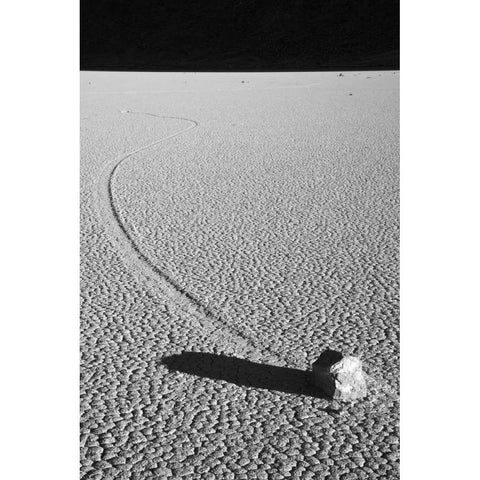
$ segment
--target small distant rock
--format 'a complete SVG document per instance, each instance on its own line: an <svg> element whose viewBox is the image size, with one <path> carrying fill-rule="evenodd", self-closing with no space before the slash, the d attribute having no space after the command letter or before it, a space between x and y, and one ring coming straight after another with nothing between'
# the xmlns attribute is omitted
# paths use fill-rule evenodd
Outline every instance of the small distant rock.
<svg viewBox="0 0 480 480"><path fill-rule="evenodd" d="M335 400L348 401L352 401L360 399L367 395L367 388L366 379L362 369L362 363L359 358L352 356L348 356L344 357L341 353L333 350L325 350L320 356L312 365L314 385L331 398Z"/></svg>
<svg viewBox="0 0 480 480"><path fill-rule="evenodd" d="M344 76L343 73L341 73L337 76L342 77Z"/></svg>

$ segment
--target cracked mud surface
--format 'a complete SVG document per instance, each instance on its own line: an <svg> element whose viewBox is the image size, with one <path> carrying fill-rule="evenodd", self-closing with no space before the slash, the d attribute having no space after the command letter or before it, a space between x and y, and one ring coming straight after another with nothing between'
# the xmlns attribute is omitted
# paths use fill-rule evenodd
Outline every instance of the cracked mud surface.
<svg viewBox="0 0 480 480"><path fill-rule="evenodd" d="M398 478L398 423L399 323L398 312L398 76L390 72L352 72L340 77L333 73L259 74L138 74L82 73L82 135L81 478L253 478ZM326 347L361 356L370 377L370 398L352 405L335 405L312 392L304 372Z"/></svg>

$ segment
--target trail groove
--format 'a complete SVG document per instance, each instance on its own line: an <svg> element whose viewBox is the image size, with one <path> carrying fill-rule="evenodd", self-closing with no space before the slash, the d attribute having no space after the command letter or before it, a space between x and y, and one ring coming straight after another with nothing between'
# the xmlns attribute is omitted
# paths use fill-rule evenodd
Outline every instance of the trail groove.
<svg viewBox="0 0 480 480"><path fill-rule="evenodd" d="M112 189L112 182L116 172L122 163L137 154L168 140L183 134L199 126L199 123L194 120L180 117L164 116L143 112L122 111L121 113L151 116L156 118L182 120L191 124L184 129L159 139L153 142L107 162L99 177L96 191L98 212L108 233L109 238L115 246L122 259L130 267L137 273L139 278L147 288L160 291L167 296L182 311L194 316L200 324L205 324L230 335L237 344L247 346L262 354L263 358L273 363L284 365L289 363L280 355L258 341L251 338L204 306L201 302L186 290L165 272L158 268L139 248L123 223L115 204Z"/></svg>

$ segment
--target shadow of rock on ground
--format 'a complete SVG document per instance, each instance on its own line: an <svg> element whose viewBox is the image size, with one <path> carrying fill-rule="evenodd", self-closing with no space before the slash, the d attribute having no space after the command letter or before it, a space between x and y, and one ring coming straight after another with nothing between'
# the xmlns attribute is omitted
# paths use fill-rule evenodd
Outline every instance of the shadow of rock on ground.
<svg viewBox="0 0 480 480"><path fill-rule="evenodd" d="M173 371L185 373L215 380L221 380L241 386L251 387L272 390L292 394L302 395L326 399L330 399L312 385L312 372L256 363L247 360L217 354L197 352L183 352L183 353L163 358L161 362Z"/></svg>

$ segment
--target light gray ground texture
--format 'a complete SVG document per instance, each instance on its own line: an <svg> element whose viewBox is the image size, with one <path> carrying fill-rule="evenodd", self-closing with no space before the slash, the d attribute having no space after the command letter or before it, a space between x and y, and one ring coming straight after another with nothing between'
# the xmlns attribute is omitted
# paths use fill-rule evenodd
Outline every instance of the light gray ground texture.
<svg viewBox="0 0 480 480"><path fill-rule="evenodd" d="M81 133L81 479L181 479L396 479L399 475L398 387L399 383L399 287L398 283L399 203L398 72L208 74L154 73L81 73ZM306 370L326 347L361 357L369 377L369 397L352 405L335 403L289 386L296 371L277 386L267 367L253 380L239 362L238 379L231 373L195 375L196 364L181 366L181 355L174 369L162 362L166 357L193 352L223 355L260 364Z"/></svg>

